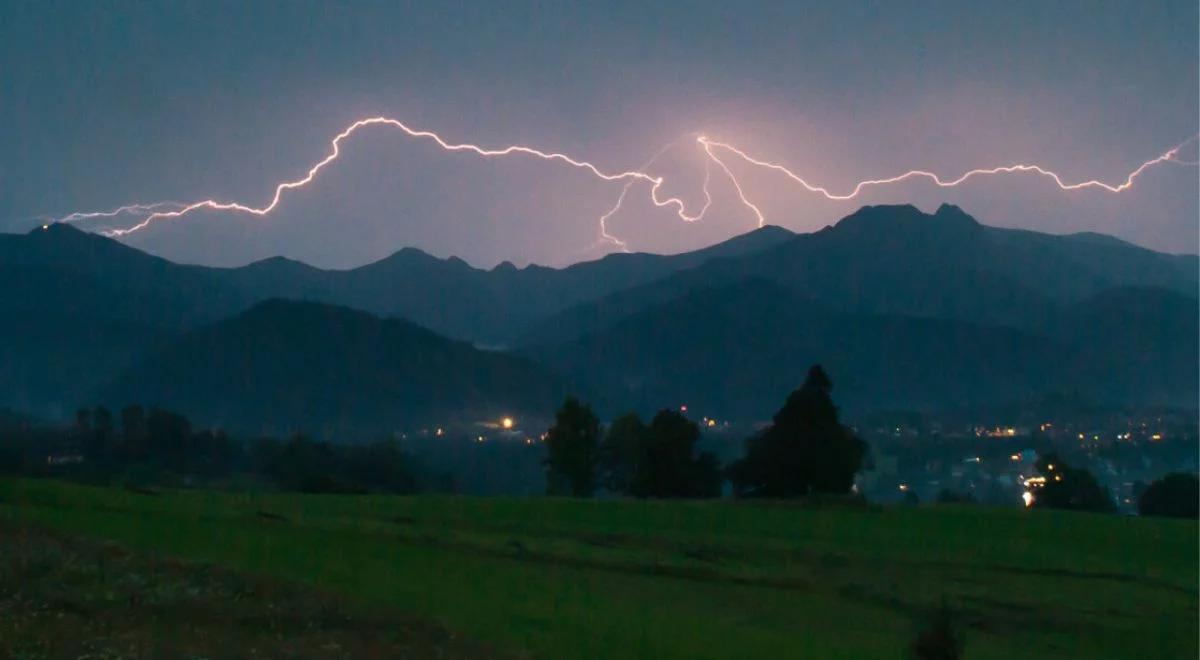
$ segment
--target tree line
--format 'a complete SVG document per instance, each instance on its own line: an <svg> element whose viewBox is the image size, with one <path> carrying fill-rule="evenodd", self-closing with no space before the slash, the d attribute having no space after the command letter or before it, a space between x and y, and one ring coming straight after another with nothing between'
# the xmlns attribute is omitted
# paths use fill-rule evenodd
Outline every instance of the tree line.
<svg viewBox="0 0 1200 660"><path fill-rule="evenodd" d="M744 457L722 468L712 453L695 451L701 428L676 410L661 410L648 424L632 413L616 418L604 430L592 409L574 397L566 399L547 435L547 493L589 498L598 490L640 498L700 498L721 496L723 483L728 480L736 497L792 498L823 494L844 495L850 493L867 455L867 445L841 421L832 397L833 382L820 365L812 366L803 385L789 395L768 426L746 440ZM1042 456L1034 467L1046 479L1033 498L1033 507L1111 513L1116 509L1111 493L1087 470L1070 465L1056 453ZM1194 474L1172 473L1150 484L1138 497L1140 515L1197 518L1200 501L1200 482ZM943 490L939 503L972 503L972 498Z"/></svg>
<svg viewBox="0 0 1200 660"><path fill-rule="evenodd" d="M556 414L555 422L547 436L547 489L549 493L589 497L601 486L611 492L642 498L709 497L720 496L723 482L728 478L736 496L782 498L821 494L844 495L850 493L866 456L867 446L851 429L841 423L831 395L833 382L820 365L812 366L803 385L790 394L767 428L747 440L745 456L722 469L712 453L695 451L701 433L698 425L675 410L660 410L648 424L632 413L616 418L603 433L597 416L586 404L569 397Z"/></svg>
<svg viewBox="0 0 1200 660"><path fill-rule="evenodd" d="M319 493L355 493L364 492L415 493L418 482L409 460L396 441L386 440L361 444L337 444L313 440L300 433L284 439L266 437L245 441L234 440L222 430L196 429L184 415L161 408L130 405L115 415L104 406L80 409L69 429L59 429L25 425L10 425L0 431L0 474L57 477L100 484L153 485L216 484L233 477L254 479L283 490Z"/></svg>
<svg viewBox="0 0 1200 660"><path fill-rule="evenodd" d="M548 493L588 498L599 490L640 498L711 498L721 496L726 482L735 496L749 498L782 498L849 494L867 456L867 445L841 421L832 397L833 382L819 365L812 366L803 385L789 395L768 426L746 440L744 456L723 467L712 453L698 451L701 427L676 410L661 410L647 422L632 413L618 417L605 427L588 405L573 397L564 402L546 436L544 465ZM446 490L449 476L425 474L393 439L355 445L315 441L300 433L284 439L235 440L219 429L196 429L184 415L162 408L131 405L115 413L102 406L78 410L69 428L43 427L0 419L0 474L59 477L98 483L185 485L218 485L243 476L280 489L304 492L365 492L408 493L429 489ZM1045 482L1034 492L1033 507L1102 512L1115 511L1112 495L1087 470L1071 466L1057 454L1046 454L1035 465ZM1197 518L1200 486L1195 475L1176 473L1153 482L1137 495L1141 515ZM971 500L946 492L938 501L966 503Z"/></svg>

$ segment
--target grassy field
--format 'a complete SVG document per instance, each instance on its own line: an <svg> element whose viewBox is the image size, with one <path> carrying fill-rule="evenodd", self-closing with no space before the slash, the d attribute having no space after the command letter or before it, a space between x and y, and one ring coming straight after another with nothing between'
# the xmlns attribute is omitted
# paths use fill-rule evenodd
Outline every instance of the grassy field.
<svg viewBox="0 0 1200 660"><path fill-rule="evenodd" d="M33 481L0 481L0 534L28 528L113 541L132 552L205 563L287 585L279 589L320 589L365 612L395 612L504 652L540 658L718 658L761 657L900 658L922 622L943 602L953 611L966 643L966 657L1193 658L1198 654L1198 529L1194 522L968 507L886 508L726 502L641 502L167 492L152 494Z"/></svg>
<svg viewBox="0 0 1200 660"><path fill-rule="evenodd" d="M361 658L440 658L464 660L509 657L424 620L389 610L370 609L315 589L202 564L131 551L113 543L84 539L9 521L0 524L0 657L17 659L232 658L356 659Z"/></svg>

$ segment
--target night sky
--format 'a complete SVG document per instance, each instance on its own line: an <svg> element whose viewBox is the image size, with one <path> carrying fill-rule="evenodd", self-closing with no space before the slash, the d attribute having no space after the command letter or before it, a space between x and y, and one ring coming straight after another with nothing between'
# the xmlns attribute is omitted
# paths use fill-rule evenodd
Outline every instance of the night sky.
<svg viewBox="0 0 1200 660"><path fill-rule="evenodd" d="M386 114L457 141L498 148L517 143L569 154L615 172L638 167L665 144L680 141L652 170L667 179L665 191L700 205L704 158L689 136L699 131L791 168L815 183L843 191L857 181L921 168L952 176L972 168L1023 162L1042 164L1068 179L1120 182L1137 165L1198 133L1198 9L1195 0L1175 2L500 3L292 2L0 2L0 231L27 231L48 217L141 201L219 199L265 205L278 181L297 178L328 152L330 138L358 117ZM559 265L602 255L596 222L622 190L571 168L522 157L492 160L445 152L386 128L371 128L346 141L344 157L266 218L207 211L160 223L125 240L140 248L185 262L231 265L280 254L323 266L357 266L409 245L487 267L504 260ZM1149 170L1129 192L1061 191L1045 179L1026 175L980 178L953 190L918 182L880 188L855 201L827 202L774 174L731 162L747 193L771 222L799 231L817 230L867 203L957 204L986 224L1054 232L1101 231L1162 251L1196 253L1199 235L1197 167L1168 164ZM713 174L714 207L702 221L690 225L646 203L646 186L635 186L610 228L636 250L677 253L753 229L756 222L725 179Z"/></svg>

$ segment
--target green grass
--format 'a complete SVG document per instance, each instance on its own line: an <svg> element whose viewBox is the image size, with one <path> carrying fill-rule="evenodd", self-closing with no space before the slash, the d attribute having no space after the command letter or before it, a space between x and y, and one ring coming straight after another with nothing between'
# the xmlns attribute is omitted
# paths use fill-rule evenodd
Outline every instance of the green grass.
<svg viewBox="0 0 1200 660"><path fill-rule="evenodd" d="M395 612L354 605L319 590L206 565L131 551L111 543L80 538L12 521L0 521L0 657L24 660L70 658L289 658L293 659L426 658L481 660L508 657L423 620Z"/></svg>
<svg viewBox="0 0 1200 660"><path fill-rule="evenodd" d="M1057 657L1197 657L1197 524L1186 522L977 507L859 508L720 502L599 502L546 499L499 499L166 492L159 496L46 482L4 481L0 483L0 516L88 536L112 539L126 546L319 586L358 602L394 608L435 620L468 637L539 658L901 657L922 621L944 601L954 610L970 658Z"/></svg>

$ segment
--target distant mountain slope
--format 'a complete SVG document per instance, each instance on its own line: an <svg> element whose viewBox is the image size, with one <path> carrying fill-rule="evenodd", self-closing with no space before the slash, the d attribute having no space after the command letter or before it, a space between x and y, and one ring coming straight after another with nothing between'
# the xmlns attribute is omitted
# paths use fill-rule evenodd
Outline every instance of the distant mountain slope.
<svg viewBox="0 0 1200 660"><path fill-rule="evenodd" d="M1196 328L1194 309L1200 275L1198 257L1161 254L1093 233L1061 236L986 227L951 205L927 215L910 206L866 207L824 230L801 236L769 226L702 250L678 255L618 254L560 269L504 264L490 270L475 269L457 258L440 259L408 247L379 262L346 271L325 271L279 257L232 270L179 265L68 226L54 225L22 235L0 235L0 404L53 417L87 401L87 393L194 329L241 312L260 300L281 297L333 304L406 319L442 334L484 346L522 346L584 382L611 389L614 402L677 397L673 370L691 375L682 392L730 395L730 408L758 412L752 396L713 382L730 376L709 376L650 349L670 330L685 340L710 333L712 360L726 356L724 340L745 334L785 348L743 356L774 379L769 388L790 388L792 355L850 352L845 337L857 336L883 372L848 362L850 376L861 368L864 400L894 395L918 403L944 396L948 402L993 396L994 390L943 391L930 373L925 389L869 390L894 378L884 339L915 355L925 355L922 333L983 367L989 355L1008 355L1016 363L1050 349L1055 373L1031 372L1029 381L994 375L995 387L1047 387L1083 381L1095 395L1118 400L1142 397L1172 399L1194 390ZM808 312L755 316L765 304L753 291L767 288ZM700 311L714 291L750 296L743 302L711 298L711 314ZM619 380L610 365L622 364L622 352L639 357ZM680 326L670 315L693 319L695 326ZM643 316L661 328L638 329ZM968 380L967 366L946 364ZM351 418L322 413L339 425ZM1063 358L1074 351L1097 359ZM917 364L941 364L932 357Z"/></svg>
<svg viewBox="0 0 1200 660"><path fill-rule="evenodd" d="M191 325L214 320L242 308L250 302L241 292L222 283L211 269L183 266L140 252L104 237L91 235L65 225L54 225L22 235L0 235L0 403L55 418L63 416L85 401L86 393L131 363L145 351L158 347Z"/></svg>
<svg viewBox="0 0 1200 660"><path fill-rule="evenodd" d="M869 206L818 232L800 235L754 255L711 260L668 277L575 306L549 318L522 336L520 345L552 343L595 332L636 311L671 300L690 291L757 278L789 288L802 297L819 301L840 311L864 314L893 314L1035 328L1055 317L1062 305L1074 303L1113 287L1135 286L1156 287L1195 297L1200 281L1200 263L1195 256L1165 255L1118 241L1100 241L1088 236L1060 236L982 226L955 206L944 205L934 214L925 214L911 206Z"/></svg>
<svg viewBox="0 0 1200 660"><path fill-rule="evenodd" d="M1074 357L1076 374L1081 383L1081 391L1090 392L1097 401L1147 401L1195 405L1198 394L1197 380L1200 376L1200 308L1195 298L1167 290L1144 287L1120 287L1107 290L1066 308L1046 329L1047 334L1057 340L1065 352L1059 359Z"/></svg>
<svg viewBox="0 0 1200 660"><path fill-rule="evenodd" d="M277 297L330 302L390 316L401 316L477 342L496 343L552 312L595 296L656 278L719 255L740 254L772 245L793 235L784 229L766 228L696 252L679 255L620 254L562 269L498 267L490 271L476 269L457 259L439 259L409 248L379 262L348 271L326 271L280 257L233 269L180 265L142 252L102 236L86 233L68 225L54 224L22 235L0 234L0 378L0 403L50 416L62 416L84 401L85 394L183 331L242 311L257 301Z"/></svg>
<svg viewBox="0 0 1200 660"><path fill-rule="evenodd" d="M604 329L563 344L530 348L530 354L610 397L603 402L613 413L628 405L641 408L685 404L702 414L725 417L766 419L788 392L799 384L810 363L821 362L838 380L838 402L858 412L883 408L932 409L1006 402L1045 392L1077 391L1104 401L1193 403L1197 394L1197 300L1166 292L1150 318L1115 318L1099 325L1089 310L1111 304L1126 310L1126 303L1095 301L1065 311L1053 321L1054 333L944 319L843 312L767 280L753 279L692 292L637 312Z"/></svg>
<svg viewBox="0 0 1200 660"><path fill-rule="evenodd" d="M251 301L247 295L223 282L220 269L181 265L144 253L107 238L83 232L67 225L55 224L23 235L0 234L0 269L8 275L0 285L0 312L7 314L27 314L72 312L114 320L129 321L167 328L180 328L215 319L242 308Z"/></svg>
<svg viewBox="0 0 1200 660"><path fill-rule="evenodd" d="M327 436L385 432L391 429L463 419L494 419L501 414L547 413L566 392L558 380L524 358L479 350L399 319L383 319L361 312L317 303L270 300L232 318L192 331L172 346L141 361L103 389L101 399L118 405L133 402L162 405L184 412L198 421L246 431L284 433L297 428Z"/></svg>
<svg viewBox="0 0 1200 660"><path fill-rule="evenodd" d="M68 418L77 407L89 402L95 388L129 366L148 350L162 347L176 336L174 332L143 324L66 313L5 316L0 330L0 405L58 420Z"/></svg>
<svg viewBox="0 0 1200 660"><path fill-rule="evenodd" d="M520 270L507 262L489 270L476 269L458 258L440 259L409 247L379 261L347 271L324 271L283 259L274 259L223 272L225 280L253 297L283 297L331 302L390 316L400 316L450 336L490 345L504 344L548 316L570 306L637 285L656 280L714 258L752 254L773 247L795 236L779 227L766 227L701 250L676 255L616 254L558 269L533 265Z"/></svg>

